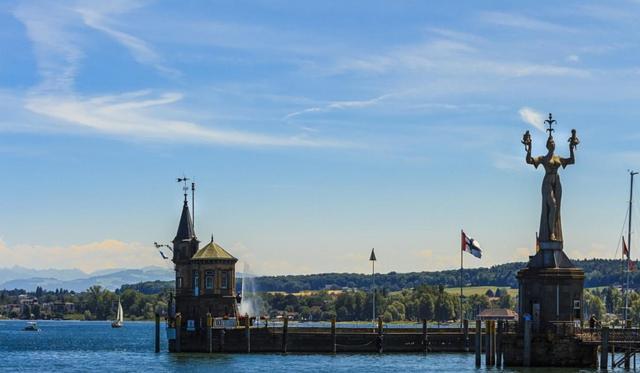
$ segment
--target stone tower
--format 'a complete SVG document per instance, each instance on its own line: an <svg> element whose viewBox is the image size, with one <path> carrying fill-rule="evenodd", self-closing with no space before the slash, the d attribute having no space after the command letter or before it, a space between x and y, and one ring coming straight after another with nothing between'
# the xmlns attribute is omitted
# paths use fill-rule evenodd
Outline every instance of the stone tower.
<svg viewBox="0 0 640 373"><path fill-rule="evenodd" d="M181 314L184 325L198 329L206 324L206 313L211 313L213 317L235 318L237 314L237 306L235 294L235 265L238 260L212 240L203 247L199 249L199 241L196 237L186 195L183 206L177 232L173 242L173 261L175 265L176 284L175 305L176 312Z"/></svg>

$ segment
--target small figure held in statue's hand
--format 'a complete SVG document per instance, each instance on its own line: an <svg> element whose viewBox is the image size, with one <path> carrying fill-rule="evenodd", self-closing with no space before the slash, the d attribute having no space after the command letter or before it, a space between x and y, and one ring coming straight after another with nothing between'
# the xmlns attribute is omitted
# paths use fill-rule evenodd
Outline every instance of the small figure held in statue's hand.
<svg viewBox="0 0 640 373"><path fill-rule="evenodd" d="M570 147L571 150L577 148L577 146L580 142L576 134L576 130L572 128L571 132L571 136L568 140Z"/></svg>
<svg viewBox="0 0 640 373"><path fill-rule="evenodd" d="M528 152L532 151L531 150L532 139L531 138L530 132L527 130L523 136L523 138L521 141L521 143L525 145L525 150Z"/></svg>

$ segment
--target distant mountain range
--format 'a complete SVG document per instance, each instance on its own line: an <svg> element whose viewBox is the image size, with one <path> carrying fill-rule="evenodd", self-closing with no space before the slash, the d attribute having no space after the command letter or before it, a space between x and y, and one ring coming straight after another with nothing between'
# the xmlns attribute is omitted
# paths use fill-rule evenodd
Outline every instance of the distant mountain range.
<svg viewBox="0 0 640 373"><path fill-rule="evenodd" d="M0 268L0 289L23 289L33 291L39 286L48 290L62 288L78 292L83 291L93 285L100 285L110 290L115 290L126 284L131 285L157 281L166 281L173 282L175 275L172 269L159 267L147 267L139 269L112 269L99 271L88 274L77 269L61 270L52 269L38 270L16 267ZM259 291L280 291L294 293L306 290L316 290L336 288L347 288L370 289L372 279L370 274L350 273L331 273L304 275L258 276L245 276L241 273L236 272L238 290L240 290L243 277L251 277L251 287ZM376 274L376 286L387 291L394 291L416 287L423 284L455 287L460 285L460 269L403 273L390 272L386 274ZM525 266L525 263L517 262L497 265L487 268L466 268L463 273L463 283L467 286L517 287L516 272ZM573 260L574 265L585 270L585 287L618 286L624 278L623 273L624 264L621 260L603 259ZM640 271L630 272L630 286L635 289L640 288Z"/></svg>
<svg viewBox="0 0 640 373"><path fill-rule="evenodd" d="M87 273L77 269L32 269L16 266L8 268L0 268L0 289L22 289L33 292L39 286L44 289L51 290L62 288L78 292L83 291L94 285L99 285L110 290L118 289L124 284L132 284L154 280L168 281L173 280L175 275L172 269L154 266L137 269L110 269Z"/></svg>

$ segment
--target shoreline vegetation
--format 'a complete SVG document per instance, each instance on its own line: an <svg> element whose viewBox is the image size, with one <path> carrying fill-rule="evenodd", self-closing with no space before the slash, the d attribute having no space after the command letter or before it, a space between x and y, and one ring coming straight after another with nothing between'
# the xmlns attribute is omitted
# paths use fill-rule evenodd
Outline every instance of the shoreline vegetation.
<svg viewBox="0 0 640 373"><path fill-rule="evenodd" d="M328 274L250 277L257 292L246 295L245 301L250 302L257 314L276 320L286 316L289 320L312 321L327 321L334 317L340 322L370 321L372 317L371 275L330 273ZM17 289L0 291L0 317L19 319L114 320L119 298L122 303L126 320L153 320L156 311L165 314L170 293L174 291L174 281L153 281L124 285L113 292L96 285L83 292L75 292L62 289L49 290L38 288L32 292ZM385 322L401 322L425 319L437 322L447 322L460 317L459 270L434 272L376 274L376 307ZM465 269L463 280L465 284L462 310L464 317L471 319L486 308L516 308L518 290L511 286L517 272L524 263L507 263L489 268ZM584 269L587 277L585 295L585 312L596 316L613 318L622 311L624 301L619 288L622 264L620 260L593 259L574 262ZM631 312L640 320L640 297L635 289L630 296ZM637 274L632 273L632 288L635 288ZM242 279L238 279L237 292L241 290Z"/></svg>
<svg viewBox="0 0 640 373"><path fill-rule="evenodd" d="M144 294L130 288L113 292L92 286L87 292L75 293L59 289L53 292L41 290L31 293L22 290L0 291L0 319L90 321L103 321L114 320L118 296L122 302L127 321L150 321L154 319L156 310L165 316L167 297L172 288L157 294ZM250 295L246 301L251 301L261 316L266 316L273 322L286 317L293 321L328 321L335 317L339 323L361 323L365 325L371 322L372 296L370 291L348 289L343 291L308 291L301 295L259 292ZM459 288L448 288L423 285L417 288L391 292L381 289L376 294L376 307L386 323L410 323L425 319L432 323L447 324L459 319ZM517 290L513 289L479 286L464 288L463 314L466 319L474 319L481 310L495 308L515 309L517 300ZM614 326L624 306L624 299L620 289L613 287L585 288L585 308L587 316L592 314ZM634 323L640 323L640 294L634 290L629 294ZM67 301L47 302L53 296ZM65 308L72 307L73 312L63 312ZM16 299L18 303L5 303ZM136 287L145 287L142 282ZM68 302L75 299L78 303ZM38 299L44 300L39 304Z"/></svg>

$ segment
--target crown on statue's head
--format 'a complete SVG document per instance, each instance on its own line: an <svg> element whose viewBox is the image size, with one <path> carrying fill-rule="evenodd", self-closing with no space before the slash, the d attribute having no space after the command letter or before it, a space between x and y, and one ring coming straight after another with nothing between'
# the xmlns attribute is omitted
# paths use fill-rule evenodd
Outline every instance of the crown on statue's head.
<svg viewBox="0 0 640 373"><path fill-rule="evenodd" d="M556 131L552 128L552 125L556 124L558 122L552 118L552 113L549 113L548 118L548 119L544 121L545 124L549 126L549 128L545 129L548 133L549 131L549 139L552 139L552 132Z"/></svg>

